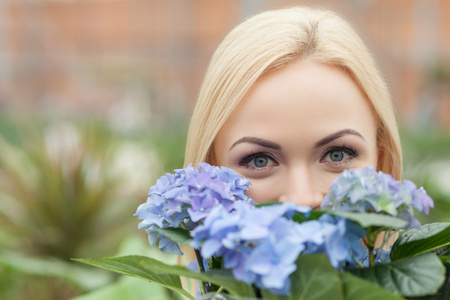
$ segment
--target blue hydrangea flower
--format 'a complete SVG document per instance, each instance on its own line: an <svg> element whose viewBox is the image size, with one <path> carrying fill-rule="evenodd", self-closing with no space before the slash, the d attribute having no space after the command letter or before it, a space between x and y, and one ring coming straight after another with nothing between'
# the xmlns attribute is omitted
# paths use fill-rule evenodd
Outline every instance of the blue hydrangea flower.
<svg viewBox="0 0 450 300"><path fill-rule="evenodd" d="M430 208L434 206L432 199L429 197L423 188L417 189L416 185L407 179L401 182L395 180L391 175L380 172L376 172L373 166L357 170L345 170L333 183L328 194L325 197L322 203L322 208L338 211L367 212L371 212L382 213L401 218L408 221L408 227L416 227L420 226L419 222L413 217L412 207L427 214Z"/></svg>
<svg viewBox="0 0 450 300"><path fill-rule="evenodd" d="M327 255L333 267L339 269L347 262L351 262L355 259L361 259L365 253L365 249L360 240L366 233L364 229L357 224L341 217L324 215L317 220L296 223L289 218L294 213L300 212L307 214L310 208L295 205L291 203L286 203L256 208L245 203L236 203L233 211L229 213L219 206L213 210L201 226L197 227L192 233L193 239L191 246L200 250L203 257L222 256L224 267L232 270L233 276L237 279L270 291L276 294L285 295L289 293L291 283L289 277L296 269L296 260L301 253L310 254L322 253Z"/></svg>
<svg viewBox="0 0 450 300"><path fill-rule="evenodd" d="M295 213L309 214L310 208L295 205L291 203L286 203L255 208L255 207L242 202L235 204L235 210L228 212L222 207L215 208L205 220L203 225L198 226L192 233L193 239L191 246L201 250L202 257L206 258L222 256L224 267L232 270L233 276L237 279L270 291L276 294L285 295L289 293L291 283L289 277L296 269L296 260L301 253L310 254L326 254L334 268L340 269L345 263L364 257L365 251L360 239L366 235L365 230L357 224L341 217L325 215L316 220L297 223L291 220L291 216Z"/></svg>
<svg viewBox="0 0 450 300"><path fill-rule="evenodd" d="M155 185L150 188L147 201L139 206L135 215L142 220L138 228L145 228L149 236L150 245L154 246L159 240L159 247L162 251L177 254L181 254L177 244L172 242L163 235L157 232L157 228L177 228L181 226L191 230L209 214L214 207L221 206L228 212L233 208L233 204L237 201L253 203L252 199L245 194L248 188L250 181L238 175L234 170L223 167L212 166L206 163L199 163L197 168L190 166L184 169L175 170L175 174L166 174L157 180Z"/></svg>
<svg viewBox="0 0 450 300"><path fill-rule="evenodd" d="M216 207L206 218L203 224L197 227L192 233L193 241L191 245L195 248L201 248L201 253L204 258L209 258L213 256L222 256L224 267L232 270L234 277L249 284L254 284L260 288L267 289L278 294L288 294L290 287L289 275L297 269L295 263L298 256L305 248L305 240L309 239L317 233L309 232L304 236L299 228L300 224L292 221L289 217L298 212L306 214L310 211L310 207L297 206L291 203L260 207L256 208L252 205L242 202L236 202L233 211L228 212L222 207Z"/></svg>
<svg viewBox="0 0 450 300"><path fill-rule="evenodd" d="M324 239L323 244L317 244L309 247L305 253L325 253L327 256L332 266L337 269L341 269L346 263L353 262L354 259L358 260L366 254L366 249L361 242L361 240L366 234L365 229L358 224L341 217L324 214L318 220L321 226L320 232L321 231Z"/></svg>

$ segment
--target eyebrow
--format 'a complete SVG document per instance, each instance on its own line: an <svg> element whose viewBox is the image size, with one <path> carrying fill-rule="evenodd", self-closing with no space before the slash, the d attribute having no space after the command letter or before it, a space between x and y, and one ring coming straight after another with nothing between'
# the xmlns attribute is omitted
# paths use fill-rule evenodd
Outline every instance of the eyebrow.
<svg viewBox="0 0 450 300"><path fill-rule="evenodd" d="M362 134L352 129L344 129L330 135L316 142L315 147L318 148L323 146L343 136L344 135L348 135L348 134L357 136L361 138L365 141L365 139Z"/></svg>
<svg viewBox="0 0 450 300"><path fill-rule="evenodd" d="M265 140L259 138L253 137L243 137L235 142L230 148L229 150L230 150L237 145L241 143L247 143L256 144L263 147L272 149L277 150L281 150L281 146L279 144Z"/></svg>
<svg viewBox="0 0 450 300"><path fill-rule="evenodd" d="M235 142L230 148L229 151L237 145L243 143L247 143L256 144L263 147L272 149L276 150L280 150L283 148L279 144L262 139L254 137L243 137ZM320 140L315 144L315 148L319 148L343 136L348 134L357 136L365 140L362 134L352 129L344 129L330 135Z"/></svg>

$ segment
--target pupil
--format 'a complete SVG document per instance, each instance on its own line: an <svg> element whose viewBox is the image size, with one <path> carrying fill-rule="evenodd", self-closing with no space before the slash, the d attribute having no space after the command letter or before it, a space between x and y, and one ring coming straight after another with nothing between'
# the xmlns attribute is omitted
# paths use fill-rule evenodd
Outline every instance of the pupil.
<svg viewBox="0 0 450 300"><path fill-rule="evenodd" d="M341 151L335 151L337 152L332 152L330 156L331 160L334 161L342 161L343 157L344 157L344 153Z"/></svg>
<svg viewBox="0 0 450 300"><path fill-rule="evenodd" d="M268 162L268 159L264 157L257 157L259 158L255 158L254 163L256 167L263 167L267 166Z"/></svg>

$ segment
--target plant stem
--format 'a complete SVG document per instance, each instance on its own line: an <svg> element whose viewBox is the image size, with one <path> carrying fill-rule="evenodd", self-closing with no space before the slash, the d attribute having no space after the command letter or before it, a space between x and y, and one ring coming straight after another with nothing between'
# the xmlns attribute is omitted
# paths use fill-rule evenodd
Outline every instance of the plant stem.
<svg viewBox="0 0 450 300"><path fill-rule="evenodd" d="M203 259L199 250L198 249L194 249L198 264L200 272L205 273L205 269L203 263ZM210 288L208 283L201 281L200 282L200 288L202 289L202 293L208 293L210 292Z"/></svg>
<svg viewBox="0 0 450 300"><path fill-rule="evenodd" d="M222 287L221 285L220 288L216 291L214 295L211 299L212 300L216 299L216 296L219 295L220 295L220 294L224 289L223 285Z"/></svg>
<svg viewBox="0 0 450 300"><path fill-rule="evenodd" d="M182 228L187 230L187 228L184 222L180 222L179 226Z"/></svg>
<svg viewBox="0 0 450 300"><path fill-rule="evenodd" d="M367 230L368 234L367 235L367 245L369 257L369 267L373 266L374 264L374 252L373 254L374 246L374 240L375 240L376 240L377 232L376 230L375 233L369 228ZM374 239L374 236L376 238Z"/></svg>
<svg viewBox="0 0 450 300"><path fill-rule="evenodd" d="M354 264L355 262L357 264L359 268L364 268L364 265L359 261L353 257Z"/></svg>
<svg viewBox="0 0 450 300"><path fill-rule="evenodd" d="M261 292L260 289L253 284L254 285L252 285L255 292L256 297L257 299L262 298Z"/></svg>
<svg viewBox="0 0 450 300"><path fill-rule="evenodd" d="M374 255L373 250L374 250L373 246L369 246L371 247L368 247L369 255L369 267L373 266L374 264Z"/></svg>

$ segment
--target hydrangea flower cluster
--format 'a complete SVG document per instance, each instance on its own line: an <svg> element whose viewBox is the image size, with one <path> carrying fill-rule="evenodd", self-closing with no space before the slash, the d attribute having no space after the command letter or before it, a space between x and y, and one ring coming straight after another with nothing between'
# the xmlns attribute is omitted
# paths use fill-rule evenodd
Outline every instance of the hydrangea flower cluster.
<svg viewBox="0 0 450 300"><path fill-rule="evenodd" d="M307 248L304 254L316 254L325 253L327 256L332 266L336 269L340 269L348 263L351 263L362 260L367 254L367 248L361 243L361 239L367 235L366 230L358 224L342 217L324 214L316 221L303 222L304 230L310 230L315 229L309 227L316 227L319 232L320 232L322 239L319 243L309 243Z"/></svg>
<svg viewBox="0 0 450 300"><path fill-rule="evenodd" d="M355 255L363 257L365 249L359 240L365 235L365 230L358 225L343 218L324 215L318 220L296 223L290 218L297 213L309 214L310 208L289 203L258 207L241 202L235 204L235 210L228 212L222 207L215 208L206 218L203 225L198 226L192 233L193 239L191 246L197 249L201 249L201 253L204 258L217 257L223 257L224 268L232 270L233 276L237 279L281 295L285 295L289 293L291 283L289 277L296 269L296 261L300 253L326 253L335 269L341 267L345 261L351 261Z"/></svg>
<svg viewBox="0 0 450 300"><path fill-rule="evenodd" d="M235 201L254 202L245 193L248 188L250 181L238 175L234 170L223 167L212 166L206 163L198 163L199 168L194 168L190 164L188 168L175 170L175 174L168 173L158 179L155 185L149 189L147 201L139 206L135 215L142 220L138 228L145 228L149 236L149 242L153 247L159 239L159 247L161 251L181 255L178 245L157 231L158 228L177 228L181 225L187 229L191 230L210 213L213 208L220 206L227 212L232 211Z"/></svg>
<svg viewBox="0 0 450 300"><path fill-rule="evenodd" d="M355 170L345 170L333 183L328 194L324 197L321 208L345 212L371 212L382 213L401 218L409 222L409 228L416 228L421 225L413 216L412 207L427 214L428 214L430 207L434 207L434 203L423 188L418 189L415 184L408 180L401 182L395 180L391 175L380 172L376 172L373 166Z"/></svg>

